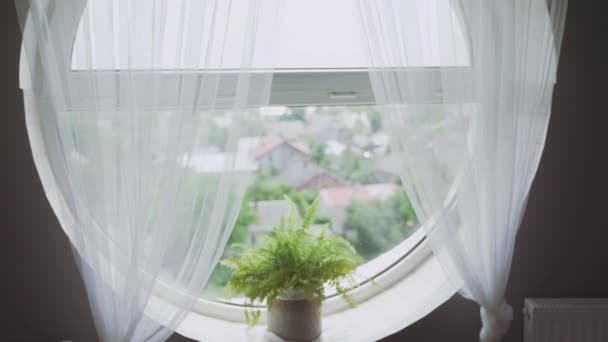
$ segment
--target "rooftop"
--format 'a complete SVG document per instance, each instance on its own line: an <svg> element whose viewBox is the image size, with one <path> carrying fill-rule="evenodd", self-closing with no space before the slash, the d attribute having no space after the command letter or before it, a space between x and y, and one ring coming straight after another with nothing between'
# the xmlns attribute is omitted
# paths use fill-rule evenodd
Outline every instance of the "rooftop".
<svg viewBox="0 0 608 342"><path fill-rule="evenodd" d="M342 208L350 206L354 202L367 202L377 200L385 200L393 196L398 191L398 185L391 183L381 183L379 184L373 184L353 186L335 187L322 189L319 193L320 199L324 206L332 208Z"/></svg>
<svg viewBox="0 0 608 342"><path fill-rule="evenodd" d="M290 163L287 167L283 169L277 174L276 178L282 182L296 188L303 186L313 178L313 177L324 174L338 181L339 181L338 177L333 175L323 168L319 166L312 162L308 162L306 163Z"/></svg>
<svg viewBox="0 0 608 342"><path fill-rule="evenodd" d="M284 144L306 155L310 155L310 149L305 143L296 141L287 141L279 137L273 136L269 136L261 139L255 151L255 158L257 159L265 155L273 150L278 147Z"/></svg>

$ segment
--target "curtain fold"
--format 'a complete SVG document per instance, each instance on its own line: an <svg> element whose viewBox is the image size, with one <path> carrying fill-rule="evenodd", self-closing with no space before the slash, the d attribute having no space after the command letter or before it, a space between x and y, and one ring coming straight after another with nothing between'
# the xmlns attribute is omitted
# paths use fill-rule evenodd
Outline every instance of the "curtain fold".
<svg viewBox="0 0 608 342"><path fill-rule="evenodd" d="M35 161L49 201L71 242L85 284L99 337L103 341L162 341L172 334L201 292L220 257L234 225L251 171L247 166L259 128L258 107L268 103L272 72L255 72L251 66L268 70L273 67L274 24L279 15L280 1L162 0L17 0L16 4L23 31L25 76L21 81L24 92L28 127ZM209 129L211 122L221 123L222 133Z"/></svg>
<svg viewBox="0 0 608 342"><path fill-rule="evenodd" d="M390 129L392 149L401 156L401 179L418 217L424 224L429 242L449 278L460 287L462 295L480 304L483 327L479 337L481 341L499 341L508 330L513 315L512 308L503 298L509 273L517 231L525 209L526 200L542 154L550 113L552 96L567 4L567 0L458 0L359 0L360 14L366 35L371 66L369 72L374 92L385 126Z"/></svg>

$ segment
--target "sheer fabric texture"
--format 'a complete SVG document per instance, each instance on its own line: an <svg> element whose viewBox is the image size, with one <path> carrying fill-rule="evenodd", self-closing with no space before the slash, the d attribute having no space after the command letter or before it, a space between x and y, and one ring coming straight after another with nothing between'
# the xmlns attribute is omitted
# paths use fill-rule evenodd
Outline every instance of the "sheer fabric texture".
<svg viewBox="0 0 608 342"><path fill-rule="evenodd" d="M278 17L279 1L253 0L242 6L231 6L231 2L218 0L61 0L17 0L16 4L23 29L26 76L22 81L34 156L47 195L60 222L70 239L85 284L99 337L103 341L163 341L172 333L202 291L230 236L251 171L246 165L256 130L257 108L268 101L272 73L253 73L250 64L273 66L264 60L273 52L273 22ZM211 120L220 120L227 133L219 142L204 125ZM238 67L229 73L216 72L227 59ZM75 33L72 28L79 26L78 48L72 51ZM236 29L228 23L239 21Z"/></svg>
<svg viewBox="0 0 608 342"><path fill-rule="evenodd" d="M360 11L367 38L371 63L370 75L374 92L386 127L391 129L392 146L401 156L401 180L421 222L426 222L428 240L447 274L461 289L462 295L480 303L483 324L480 341L499 341L508 329L513 315L512 309L503 298L511 264L515 240L528 195L543 149L548 123L566 7L566 0L459 0L383 0L373 1L359 0ZM463 27L467 51L464 58L455 41ZM436 21L422 21L419 14L425 11L435 12Z"/></svg>

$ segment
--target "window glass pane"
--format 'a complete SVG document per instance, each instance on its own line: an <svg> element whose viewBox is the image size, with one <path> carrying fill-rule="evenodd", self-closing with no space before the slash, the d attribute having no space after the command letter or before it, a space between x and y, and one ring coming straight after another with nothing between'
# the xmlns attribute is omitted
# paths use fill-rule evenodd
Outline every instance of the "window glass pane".
<svg viewBox="0 0 608 342"><path fill-rule="evenodd" d="M248 189L230 241L224 253L224 257L238 255L243 250L242 246L229 246L236 243L255 247L263 245L264 238L288 211L288 205L283 196L288 196L297 204L300 215L316 197L321 197L316 225L330 224L330 233L341 235L352 243L364 263L381 255L404 241L418 228L419 224L412 207L400 184L399 175L399 159L390 152L389 139L382 125L379 114L373 106L338 106L310 107L271 107L261 109L263 135L258 138L241 138L247 140L256 139L246 164L251 169L255 169L255 175ZM230 274L230 270L218 264L203 295L212 298L226 298L225 286ZM208 153L194 155L189 167L204 174L204 170L212 167ZM207 129L216 133L220 142L222 133L222 119L219 115ZM386 263L385 268L389 268L393 260Z"/></svg>

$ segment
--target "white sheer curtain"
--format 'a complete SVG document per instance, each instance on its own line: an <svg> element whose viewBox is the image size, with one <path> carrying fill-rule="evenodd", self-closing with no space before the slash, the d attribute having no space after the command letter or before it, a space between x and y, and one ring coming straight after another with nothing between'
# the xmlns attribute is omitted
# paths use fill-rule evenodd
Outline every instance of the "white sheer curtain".
<svg viewBox="0 0 608 342"><path fill-rule="evenodd" d="M272 73L253 72L250 67L272 67L274 21L281 1L255 0L226 1L220 0L16 0L23 29L26 64L22 86L25 95L28 128L35 160L49 200L72 243L87 291L99 337L103 341L162 341L171 334L200 294L223 251L237 216L251 169L248 163L257 130L257 108L268 101ZM209 129L211 122L223 127L222 133Z"/></svg>
<svg viewBox="0 0 608 342"><path fill-rule="evenodd" d="M516 235L525 207L527 196L541 157L550 114L552 94L566 8L566 0L431 0L359 0L360 11L367 37L372 68L370 72L373 88L385 125L391 129L392 148L402 157L402 181L421 222L426 222L428 240L447 274L461 289L462 295L480 303L483 326L480 341L499 341L508 329L513 315L512 309L503 298L509 273ZM458 42L462 31L465 37L462 43Z"/></svg>

